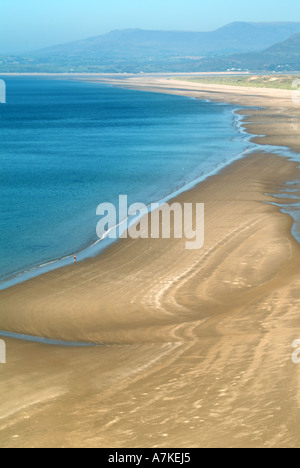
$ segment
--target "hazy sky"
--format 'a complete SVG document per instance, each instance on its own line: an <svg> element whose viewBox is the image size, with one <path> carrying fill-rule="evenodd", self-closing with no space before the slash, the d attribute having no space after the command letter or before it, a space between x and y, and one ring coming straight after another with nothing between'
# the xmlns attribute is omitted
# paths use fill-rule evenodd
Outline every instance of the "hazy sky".
<svg viewBox="0 0 300 468"><path fill-rule="evenodd" d="M294 0L184 0L0 0L0 52L18 52L37 49L42 47L89 37L105 33L117 29L131 28L205 31L215 29L233 21L300 21L300 0Z"/></svg>

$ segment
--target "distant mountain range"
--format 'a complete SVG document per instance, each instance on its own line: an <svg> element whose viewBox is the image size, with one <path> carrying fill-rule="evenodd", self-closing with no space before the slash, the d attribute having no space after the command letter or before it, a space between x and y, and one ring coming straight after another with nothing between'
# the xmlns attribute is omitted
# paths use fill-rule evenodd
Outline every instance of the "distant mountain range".
<svg viewBox="0 0 300 468"><path fill-rule="evenodd" d="M300 22L296 23L233 23L211 32L189 32L147 31L138 29L115 31L108 34L87 39L67 44L50 47L29 53L22 57L14 56L0 55L0 72L130 72L134 73L149 72L223 71L233 68L247 70L299 70L300 44Z"/></svg>
<svg viewBox="0 0 300 468"><path fill-rule="evenodd" d="M244 54L241 58L241 64L245 65L250 62L254 68L261 69L280 69L280 68L300 71L300 33L292 35L289 39L272 46L264 51L257 54Z"/></svg>
<svg viewBox="0 0 300 468"><path fill-rule="evenodd" d="M206 59L199 63L199 71L220 71L235 69L233 70L266 71L290 71L300 71L300 33L297 33L286 40L270 47L263 51L240 54L236 54L226 57L221 57L217 60L211 59Z"/></svg>

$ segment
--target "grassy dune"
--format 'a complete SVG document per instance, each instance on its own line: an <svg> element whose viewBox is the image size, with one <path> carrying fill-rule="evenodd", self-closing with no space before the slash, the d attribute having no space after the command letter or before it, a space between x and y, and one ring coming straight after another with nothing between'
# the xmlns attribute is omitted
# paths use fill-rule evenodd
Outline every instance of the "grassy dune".
<svg viewBox="0 0 300 468"><path fill-rule="evenodd" d="M181 81L183 80L198 83L209 84L213 84L228 85L250 87L261 88L265 88L286 89L290 90L294 89L300 85L293 84L295 80L300 80L300 75L272 75L274 74L262 76L258 75L234 76L209 76L193 78L189 77L185 78L175 78Z"/></svg>

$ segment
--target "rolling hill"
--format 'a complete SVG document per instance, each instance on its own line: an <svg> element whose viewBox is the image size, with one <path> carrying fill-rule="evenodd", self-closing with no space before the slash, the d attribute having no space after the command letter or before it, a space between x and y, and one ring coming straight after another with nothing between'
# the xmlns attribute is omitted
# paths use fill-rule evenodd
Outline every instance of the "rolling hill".
<svg viewBox="0 0 300 468"><path fill-rule="evenodd" d="M288 70L299 69L299 45L300 23L233 23L211 32L192 32L148 31L137 29L114 31L108 34L66 44L59 45L29 53L25 56L0 56L0 72L106 72L110 73L119 72L139 73L144 72L177 72L222 71L233 68L255 70L272 70L278 66Z"/></svg>
<svg viewBox="0 0 300 468"><path fill-rule="evenodd" d="M300 22L296 23L245 23L235 22L211 32L185 32L163 31L149 31L137 29L114 31L108 34L91 38L84 40L43 49L34 53L37 57L52 56L80 56L87 55L96 58L109 56L119 58L125 57L130 58L136 57L143 58L166 56L168 57L210 55L227 55L233 53L262 50L286 39L294 33L300 32Z"/></svg>
<svg viewBox="0 0 300 468"><path fill-rule="evenodd" d="M222 58L217 65L219 67L222 65L224 69L233 68L237 68L253 70L278 71L300 71L300 33L297 33L284 41L276 44L260 52L234 55L226 58ZM209 62L204 65L209 67Z"/></svg>

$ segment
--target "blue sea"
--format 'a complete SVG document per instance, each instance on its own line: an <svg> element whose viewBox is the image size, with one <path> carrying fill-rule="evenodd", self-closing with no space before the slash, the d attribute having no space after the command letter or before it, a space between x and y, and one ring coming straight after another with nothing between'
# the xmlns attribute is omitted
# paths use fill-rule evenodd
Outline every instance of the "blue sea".
<svg viewBox="0 0 300 468"><path fill-rule="evenodd" d="M235 159L242 156L249 145L248 138L239 131L233 107L184 97L122 89L100 84L58 79L17 77L5 78L7 89L7 104L0 105L1 219L0 264L0 281L14 280L10 284L71 262L75 252L79 259L96 253L95 244L99 250L96 226L99 219L95 214L98 203L109 202L116 204L120 194L127 194L129 203L140 202L147 204L160 200L215 171Z"/></svg>

